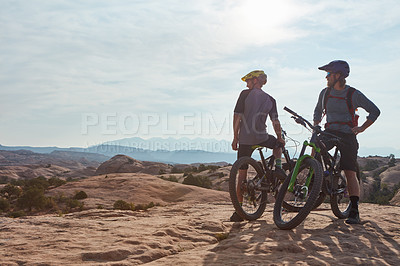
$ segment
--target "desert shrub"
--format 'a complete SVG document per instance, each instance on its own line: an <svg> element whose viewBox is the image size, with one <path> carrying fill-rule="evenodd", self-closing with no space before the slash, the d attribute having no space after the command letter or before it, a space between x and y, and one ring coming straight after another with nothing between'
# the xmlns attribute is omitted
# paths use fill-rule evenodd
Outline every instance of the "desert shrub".
<svg viewBox="0 0 400 266"><path fill-rule="evenodd" d="M83 209L84 203L79 201L80 200L74 199L68 199L66 203L67 208L71 209L69 210L79 208L81 210Z"/></svg>
<svg viewBox="0 0 400 266"><path fill-rule="evenodd" d="M379 166L379 161L375 159L370 159L372 160L367 160L366 165L361 169L367 171L371 171L377 169Z"/></svg>
<svg viewBox="0 0 400 266"><path fill-rule="evenodd" d="M145 210L147 209L145 204L139 204L135 205L135 206L134 210L136 211Z"/></svg>
<svg viewBox="0 0 400 266"><path fill-rule="evenodd" d="M9 210L10 206L10 204L8 200L4 198L0 198L0 212L5 212Z"/></svg>
<svg viewBox="0 0 400 266"><path fill-rule="evenodd" d="M168 177L160 176L161 179L168 181L174 182L178 182L178 180L176 176L172 175L171 175Z"/></svg>
<svg viewBox="0 0 400 266"><path fill-rule="evenodd" d="M60 179L56 177L50 177L52 178L48 179L49 186L51 186L58 187L67 183L65 180Z"/></svg>
<svg viewBox="0 0 400 266"><path fill-rule="evenodd" d="M54 198L52 197L46 197L46 199L44 207L45 210L57 210L58 212L59 208Z"/></svg>
<svg viewBox="0 0 400 266"><path fill-rule="evenodd" d="M118 200L113 204L113 208L115 209L122 210L135 210L135 205L133 203L129 203L123 200Z"/></svg>
<svg viewBox="0 0 400 266"><path fill-rule="evenodd" d="M166 173L166 171L164 169L160 169L159 171L159 175L167 174Z"/></svg>
<svg viewBox="0 0 400 266"><path fill-rule="evenodd" d="M219 177L217 178L221 178L225 176L225 174L221 172L219 172L217 176Z"/></svg>
<svg viewBox="0 0 400 266"><path fill-rule="evenodd" d="M47 190L50 185L48 181L45 177L41 176L39 176L39 177L28 180L27 179L26 186L29 187L33 187L40 188L44 190Z"/></svg>
<svg viewBox="0 0 400 266"><path fill-rule="evenodd" d="M73 198L73 199L78 200L86 199L88 196L84 191L78 191L80 192L76 192L76 193Z"/></svg>
<svg viewBox="0 0 400 266"><path fill-rule="evenodd" d="M198 168L198 172L201 172L207 170L207 168L204 164L200 164Z"/></svg>
<svg viewBox="0 0 400 266"><path fill-rule="evenodd" d="M212 183L211 182L207 176L193 176L192 174L188 174L182 183L188 185L192 185L201 187L206 188L210 188L212 187Z"/></svg>
<svg viewBox="0 0 400 266"><path fill-rule="evenodd" d="M373 184L372 192L371 192L369 196L365 201L366 202L370 203L374 203L382 205L387 205L391 202L390 201L394 196L397 192L400 187L400 182L396 185L394 187L390 188L385 184L384 183L381 187L381 183L380 180L376 180Z"/></svg>
<svg viewBox="0 0 400 266"><path fill-rule="evenodd" d="M223 240L228 238L229 234L229 233L224 232L222 233L217 233L214 235L215 237L219 242Z"/></svg>
<svg viewBox="0 0 400 266"><path fill-rule="evenodd" d="M26 216L26 213L22 210L17 210L19 211L15 211L8 213L8 216L12 218L16 218Z"/></svg>
<svg viewBox="0 0 400 266"><path fill-rule="evenodd" d="M373 172L373 177L375 180L379 180L380 182L380 174L387 170L389 167L387 166L383 166L385 167L382 167L378 169Z"/></svg>
<svg viewBox="0 0 400 266"><path fill-rule="evenodd" d="M193 166L188 167L184 168L183 172L189 174L191 172L196 172L198 171L197 167Z"/></svg>
<svg viewBox="0 0 400 266"><path fill-rule="evenodd" d="M9 183L10 180L8 176L0 176L0 184L5 184Z"/></svg>
<svg viewBox="0 0 400 266"><path fill-rule="evenodd" d="M183 171L177 167L175 166L171 169L171 173L183 173Z"/></svg>
<svg viewBox="0 0 400 266"><path fill-rule="evenodd" d="M19 197L22 193L22 189L18 186L12 184L8 184L0 190L0 195L8 199L14 199Z"/></svg>
<svg viewBox="0 0 400 266"><path fill-rule="evenodd" d="M37 211L43 209L46 203L46 198L44 195L44 190L38 187L34 186L30 187L24 191L22 195L17 201L17 206L22 209L24 209L28 208L30 212L34 207Z"/></svg>
<svg viewBox="0 0 400 266"><path fill-rule="evenodd" d="M389 167L392 167L396 165L396 160L394 154L390 154L388 164Z"/></svg>
<svg viewBox="0 0 400 266"><path fill-rule="evenodd" d="M362 181L365 182L367 181L367 175L362 171L360 171L360 176Z"/></svg>
<svg viewBox="0 0 400 266"><path fill-rule="evenodd" d="M68 197L65 196L64 193L58 193L55 197L54 195L54 200L58 203L66 203L68 198Z"/></svg>

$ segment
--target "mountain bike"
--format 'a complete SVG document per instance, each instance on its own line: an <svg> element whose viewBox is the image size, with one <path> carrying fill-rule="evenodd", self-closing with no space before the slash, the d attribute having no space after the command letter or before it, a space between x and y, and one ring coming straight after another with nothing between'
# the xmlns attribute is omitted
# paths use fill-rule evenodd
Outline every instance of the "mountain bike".
<svg viewBox="0 0 400 266"><path fill-rule="evenodd" d="M347 182L343 172L340 166L340 159L341 155L338 146L342 143L342 139L338 136L331 133L322 131L320 127L314 127L314 129L318 135L316 139L316 146L320 148L320 152L315 154L314 156L321 164L323 168L323 178L322 189L318 198L314 206L315 209L325 201L326 196L330 196L330 203L331 209L335 216L341 219L347 218L351 209L350 200L347 191ZM305 119L289 109L284 109L293 115L292 118L298 123L304 126L309 125L309 122ZM356 175L360 183L360 173L358 163L355 167L357 168ZM329 151L333 150L332 155Z"/></svg>
<svg viewBox="0 0 400 266"><path fill-rule="evenodd" d="M314 126L305 119L301 120L298 115L286 107L283 109L292 114L296 122L300 123L306 127L313 129L313 133L309 142L305 140L295 166L289 177L281 185L275 201L273 216L274 222L278 228L287 230L288 229L292 229L299 225L308 215L314 207L317 201L320 197L320 193L323 180L323 172L321 163L314 158L312 154L319 154L320 148L316 146L317 138L321 131L318 126ZM310 146L312 150L311 154L306 154L306 149Z"/></svg>
<svg viewBox="0 0 400 266"><path fill-rule="evenodd" d="M268 199L268 192L275 198L280 185L283 183L287 176L286 172L290 172L296 163L290 158L288 150L283 146L282 151L286 162L282 164L282 169L273 169L275 159L274 154L265 159L262 146L254 145L253 150L257 149L260 155L261 161L257 161L249 156L239 158L233 165L230 172L229 183L229 191L232 203L237 214L245 220L256 220L264 213L266 206L270 199ZM247 168L247 174L243 179L239 177L240 169ZM282 129L283 137L287 137L286 133ZM244 199L239 202L239 197Z"/></svg>

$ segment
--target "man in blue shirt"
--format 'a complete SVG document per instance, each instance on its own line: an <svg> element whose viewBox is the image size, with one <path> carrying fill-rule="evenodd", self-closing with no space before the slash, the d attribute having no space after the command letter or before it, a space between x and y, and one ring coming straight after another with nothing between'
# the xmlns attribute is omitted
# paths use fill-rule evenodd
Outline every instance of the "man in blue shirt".
<svg viewBox="0 0 400 266"><path fill-rule="evenodd" d="M372 101L359 91L347 85L346 84L346 79L349 75L350 71L347 61L335 60L325 65L318 69L326 71L327 87L321 91L318 101L314 111L314 124L317 125L321 122L323 113L325 113L327 122L325 125L326 131L338 136L343 139L343 144L338 146L341 153L340 165L345 174L347 181L348 192L350 197L351 205L350 213L346 223L352 224L356 224L360 223L358 205L360 194L360 189L358 180L356 175L357 155L359 146L356 135L365 131L371 125L372 125L380 114L380 111ZM365 122L360 126L358 126L358 117L355 112L359 106L369 113Z"/></svg>

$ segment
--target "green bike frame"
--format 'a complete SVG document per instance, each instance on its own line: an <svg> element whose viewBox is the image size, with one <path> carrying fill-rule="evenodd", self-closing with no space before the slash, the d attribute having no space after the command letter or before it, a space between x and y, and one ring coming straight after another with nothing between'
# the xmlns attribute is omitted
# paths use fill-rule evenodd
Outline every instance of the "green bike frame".
<svg viewBox="0 0 400 266"><path fill-rule="evenodd" d="M288 188L289 193L294 191L294 187L299 170L302 163L306 158L314 158L310 155L304 154L305 152L306 147L311 147L316 153L320 153L320 148L316 147L315 143L304 141L302 150L294 168ZM311 179L314 173L311 171L308 176L305 185L308 191L308 189L311 182Z"/></svg>

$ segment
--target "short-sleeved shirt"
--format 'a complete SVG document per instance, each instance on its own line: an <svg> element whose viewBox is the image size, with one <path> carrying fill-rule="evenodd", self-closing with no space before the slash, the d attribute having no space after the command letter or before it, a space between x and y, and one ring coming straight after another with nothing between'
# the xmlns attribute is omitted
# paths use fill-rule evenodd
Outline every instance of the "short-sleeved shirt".
<svg viewBox="0 0 400 266"><path fill-rule="evenodd" d="M239 144L250 145L255 145L268 140L268 136L266 122L267 117L269 116L271 120L278 120L277 108L275 99L261 89L247 89L242 91L237 101L234 111L235 114L239 114L241 117L241 121L239 135Z"/></svg>

